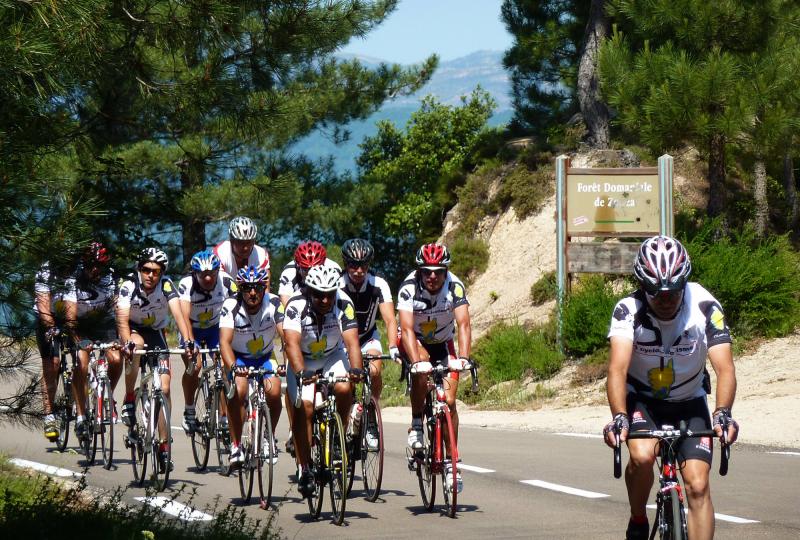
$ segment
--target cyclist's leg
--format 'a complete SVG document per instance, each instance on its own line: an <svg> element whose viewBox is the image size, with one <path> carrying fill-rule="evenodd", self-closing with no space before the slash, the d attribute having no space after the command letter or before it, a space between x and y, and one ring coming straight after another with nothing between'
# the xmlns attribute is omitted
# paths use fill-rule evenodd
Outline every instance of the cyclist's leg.
<svg viewBox="0 0 800 540"><path fill-rule="evenodd" d="M73 393L75 400L78 418L85 417L86 411L86 406L88 371L89 357L87 351L79 349L77 352L78 356L78 367L73 374Z"/></svg>
<svg viewBox="0 0 800 540"><path fill-rule="evenodd" d="M303 385L302 390L298 388L294 377L290 373L287 377L287 395L290 405L293 410L293 423L292 430L294 442L296 459L298 466L305 470L309 466L310 457L311 425L314 409L313 405L314 397L314 384ZM309 370L323 367L320 362L313 362L305 359L305 369ZM294 404L299 392L301 397L300 406L295 409Z"/></svg>
<svg viewBox="0 0 800 540"><path fill-rule="evenodd" d="M646 523L646 507L654 480L654 467L657 441L650 439L635 439L626 441L629 451L629 461L625 471L625 478L631 512L631 520ZM631 424L631 431L655 429L658 418L653 419L653 413L644 400L639 398L631 392L627 399L627 409Z"/></svg>
<svg viewBox="0 0 800 540"><path fill-rule="evenodd" d="M349 382L339 382L334 385L334 393L336 397L336 408L342 420L343 427L346 432L350 414L350 410L353 402L353 384ZM325 362L323 373L328 373L333 372L336 377L342 377L347 375L350 368L350 364L345 351L343 349L333 353Z"/></svg>
<svg viewBox="0 0 800 540"><path fill-rule="evenodd" d="M281 387L281 380L279 376L275 375L263 380L265 395L270 412L271 421L272 425L270 426L274 434L279 421L282 410ZM271 368L274 372L277 367L277 362L271 359L263 363L263 368Z"/></svg>
<svg viewBox="0 0 800 540"><path fill-rule="evenodd" d="M447 404L450 411L454 434L456 441L456 447L458 442L459 420L456 398L458 386L459 372L450 372L445 382L445 395ZM447 355L442 362L446 362L451 358L456 359L454 342L451 340L446 343ZM450 444L450 440L446 441L448 455L451 455Z"/></svg>
<svg viewBox="0 0 800 540"><path fill-rule="evenodd" d="M245 407L248 391L248 381L246 376L237 376L232 371L233 381L236 387L236 391L228 402L228 407L227 405L230 432L233 447L238 447L241 440L245 411ZM240 353L235 353L236 358L235 367L255 367L255 363L251 361L241 358Z"/></svg>
<svg viewBox="0 0 800 540"><path fill-rule="evenodd" d="M185 353L181 355L185 368L181 381L184 394L184 401L186 408L194 409L194 397L198 386L201 367L201 358L199 354L195 354L190 360L188 353ZM206 329L192 328L192 332L196 343L204 342L208 348L213 348L217 346L219 331L217 327ZM194 364L190 374L188 369L191 360ZM182 337L180 339L180 346L183 347L184 343Z"/></svg>
<svg viewBox="0 0 800 540"><path fill-rule="evenodd" d="M139 373L140 357L142 355L134 354L131 358L126 361L131 363L124 371L125 375L125 400L126 402L134 400L134 392ZM131 331L130 339L135 345L137 349L141 349L145 343L144 337L142 335L138 330L132 328Z"/></svg>
<svg viewBox="0 0 800 540"><path fill-rule="evenodd" d="M372 396L379 401L382 391L382 360L371 360L370 365L371 388ZM376 328L371 337L362 348L362 354L377 356L383 355L382 345L380 341L380 336Z"/></svg>
<svg viewBox="0 0 800 540"><path fill-rule="evenodd" d="M713 538L715 526L713 505L710 492L709 478L713 452L713 438L692 438L682 441L678 449L678 453L689 512L687 522L689 537L693 539L708 539ZM680 419L687 420L688 429L695 431L710 430L711 426L710 417L705 396L678 404L676 408L680 416L674 419L675 425L679 425Z"/></svg>
<svg viewBox="0 0 800 540"><path fill-rule="evenodd" d="M51 342L45 337L46 328L41 324L37 324L36 333L37 346L42 360L42 387L43 409L46 416L52 414L52 406L55 398L55 394L57 385L56 380L59 370L60 359L59 352L53 348Z"/></svg>

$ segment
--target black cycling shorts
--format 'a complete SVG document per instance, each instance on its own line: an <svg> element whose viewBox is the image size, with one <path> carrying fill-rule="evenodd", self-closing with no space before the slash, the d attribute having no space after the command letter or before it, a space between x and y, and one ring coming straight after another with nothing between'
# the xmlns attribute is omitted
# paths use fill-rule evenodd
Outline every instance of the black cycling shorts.
<svg viewBox="0 0 800 540"><path fill-rule="evenodd" d="M630 431L659 429L665 424L678 428L681 420L685 421L689 429L696 431L711 429L711 420L706 398L700 397L678 402L659 400L634 393L629 393L627 397L627 411L630 418ZM679 463L688 459L699 459L711 465L713 454L713 442L711 437L685 439L680 442L677 448L677 458Z"/></svg>
<svg viewBox="0 0 800 540"><path fill-rule="evenodd" d="M148 327L143 327L131 326L131 333L139 334L142 337L147 348L154 349L156 348L161 349L168 349L164 332L163 330L158 330Z"/></svg>

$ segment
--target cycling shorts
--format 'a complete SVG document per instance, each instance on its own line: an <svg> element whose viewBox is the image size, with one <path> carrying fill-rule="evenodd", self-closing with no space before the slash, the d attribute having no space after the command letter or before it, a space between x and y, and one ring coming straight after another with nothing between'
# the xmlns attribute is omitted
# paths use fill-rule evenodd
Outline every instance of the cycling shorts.
<svg viewBox="0 0 800 540"><path fill-rule="evenodd" d="M378 354L382 355L383 351L382 344L380 338L380 334L376 328L372 333L367 339L361 347L362 355L372 350L376 350L380 352Z"/></svg>
<svg viewBox="0 0 800 540"><path fill-rule="evenodd" d="M711 424L710 415L705 396L677 402L673 402L654 399L631 392L627 397L627 409L630 421L630 431L659 429L666 424L677 428L683 419L686 423L688 428L695 431L710 430ZM709 437L702 438L691 438L681 441L677 448L677 456L679 462L689 459L698 459L711 465L713 453L713 440Z"/></svg>
<svg viewBox="0 0 800 540"><path fill-rule="evenodd" d="M132 325L131 328L131 333L140 335L143 338L145 347L149 349L168 349L167 343L165 338L165 334L163 330L158 330L148 327L140 327ZM161 355L162 360L165 356L168 360L169 354Z"/></svg>
<svg viewBox="0 0 800 540"><path fill-rule="evenodd" d="M56 341L56 347L54 347L52 342L46 337L47 328L40 322L36 325L35 335L38 349L42 359L49 358L57 358L61 356ZM73 344L72 339L65 334L62 334L62 339L67 339L67 345L70 350L71 355Z"/></svg>
<svg viewBox="0 0 800 540"><path fill-rule="evenodd" d="M219 346L219 327L217 326L206 328L192 328L195 344L199 347L211 349L215 348ZM179 338L180 347L185 347L185 343L183 337Z"/></svg>
<svg viewBox="0 0 800 540"><path fill-rule="evenodd" d="M453 339L448 341L439 343L428 344L417 341L418 347L422 347L429 354L429 362L434 365L439 365L447 363L451 359L457 358ZM407 358L402 339L398 343L398 347L400 354ZM456 380L459 380L459 372L450 372L449 377Z"/></svg>
<svg viewBox="0 0 800 540"><path fill-rule="evenodd" d="M263 357L254 359L250 358L245 358L246 355L233 351L236 358L234 366L239 367L257 368L270 369L273 371L277 371L277 362L273 359L271 354ZM277 373L269 376L265 375L263 379L270 377L277 377ZM229 380L232 380L233 373L232 370L229 374Z"/></svg>
<svg viewBox="0 0 800 540"><path fill-rule="evenodd" d="M315 371L321 369L323 374L327 375L328 373L333 372L337 377L347 375L350 368L350 364L346 353L343 348L332 353L329 357L318 360L304 359L304 371ZM287 394L292 403L294 403L298 393L297 382L293 373L289 372L286 377L287 383ZM301 397L303 401L313 402L314 396L314 384L303 385Z"/></svg>

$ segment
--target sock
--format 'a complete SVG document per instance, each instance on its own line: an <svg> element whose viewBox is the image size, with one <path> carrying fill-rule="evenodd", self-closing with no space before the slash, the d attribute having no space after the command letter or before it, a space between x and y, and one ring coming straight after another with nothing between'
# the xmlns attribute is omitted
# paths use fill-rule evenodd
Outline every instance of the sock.
<svg viewBox="0 0 800 540"><path fill-rule="evenodd" d="M85 416L83 415L77 415L76 420L78 422L86 421L85 420Z"/></svg>
<svg viewBox="0 0 800 540"><path fill-rule="evenodd" d="M185 408L185 412L194 414L195 412L195 405L186 405Z"/></svg>
<svg viewBox="0 0 800 540"><path fill-rule="evenodd" d="M632 515L630 519L631 523L639 525L648 523L648 519L646 514L639 516L634 516Z"/></svg>
<svg viewBox="0 0 800 540"><path fill-rule="evenodd" d="M55 421L55 417L54 414L50 413L45 416L45 422L53 422Z"/></svg>
<svg viewBox="0 0 800 540"><path fill-rule="evenodd" d="M127 403L135 402L135 392L126 392L124 400Z"/></svg>
<svg viewBox="0 0 800 540"><path fill-rule="evenodd" d="M412 417L412 427L421 427L422 425L422 417L420 416L418 417L414 416L416 417Z"/></svg>

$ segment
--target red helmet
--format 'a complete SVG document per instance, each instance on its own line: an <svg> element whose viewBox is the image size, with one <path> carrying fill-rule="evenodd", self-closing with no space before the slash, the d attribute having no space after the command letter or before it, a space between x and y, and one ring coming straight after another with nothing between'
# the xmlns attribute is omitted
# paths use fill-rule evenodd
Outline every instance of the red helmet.
<svg viewBox="0 0 800 540"><path fill-rule="evenodd" d="M84 251L83 258L84 263L89 264L93 264L103 266L107 265L111 259L108 249L101 243L96 241L89 244Z"/></svg>
<svg viewBox="0 0 800 540"><path fill-rule="evenodd" d="M320 243L316 241L307 241L300 244L295 251L294 255L294 259L297 266L304 269L307 269L324 263L327 257L326 248Z"/></svg>
<svg viewBox="0 0 800 540"><path fill-rule="evenodd" d="M451 259L449 251L446 246L436 243L430 243L421 246L417 252L415 260L417 266L438 266L445 267L449 266Z"/></svg>

